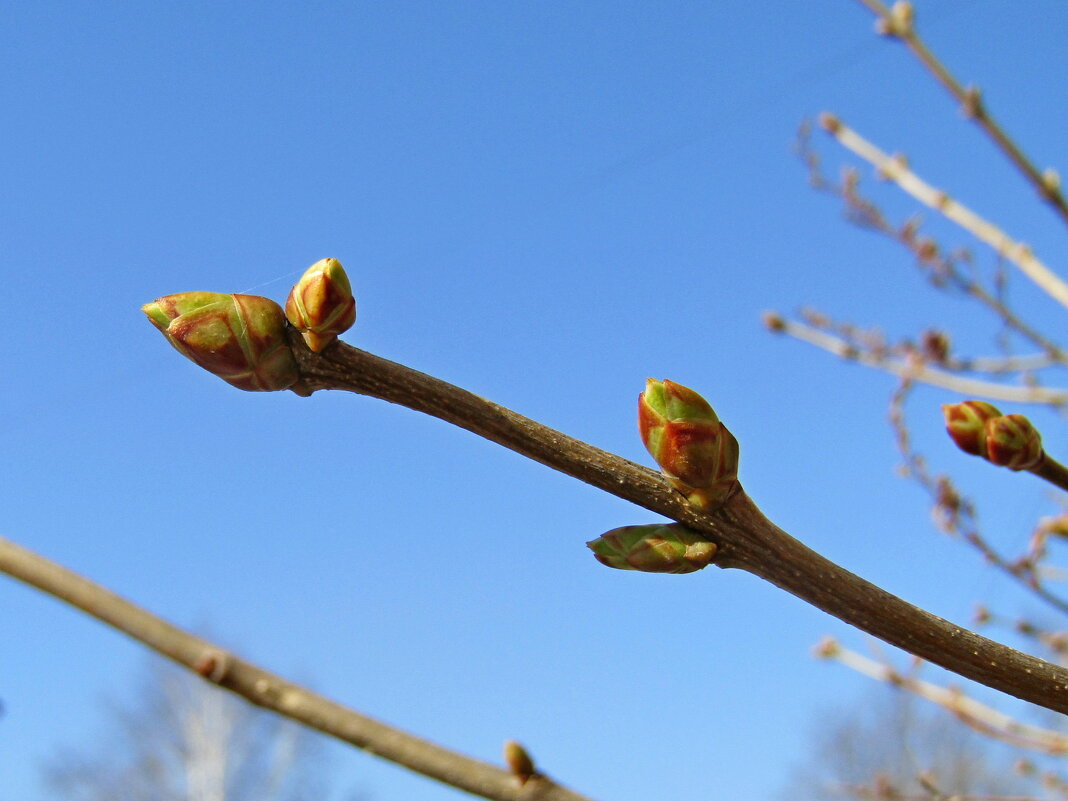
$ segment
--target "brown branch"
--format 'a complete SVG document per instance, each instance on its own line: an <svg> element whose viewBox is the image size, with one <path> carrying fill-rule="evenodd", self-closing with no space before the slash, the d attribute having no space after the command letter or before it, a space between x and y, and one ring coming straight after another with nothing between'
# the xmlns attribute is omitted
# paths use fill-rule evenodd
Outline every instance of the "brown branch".
<svg viewBox="0 0 1068 801"><path fill-rule="evenodd" d="M240 659L222 649L171 624L81 576L7 540L0 538L0 571L80 609L246 700L435 780L494 801L592 801L586 798L539 775L521 784L512 773L442 747L361 714Z"/></svg>
<svg viewBox="0 0 1068 801"><path fill-rule="evenodd" d="M1041 462L1035 467L1028 470L1034 475L1063 490L1068 491L1068 468L1047 454L1044 454Z"/></svg>
<svg viewBox="0 0 1068 801"><path fill-rule="evenodd" d="M1041 173L987 110L978 87L964 87L938 59L917 34L910 13L897 13L879 0L858 0L878 17L880 33L900 39L914 55L950 93L960 105L966 117L974 121L1000 149L1033 186L1041 197L1049 203L1064 221L1068 223L1068 206L1055 173L1050 170ZM903 9L905 4L894 4Z"/></svg>
<svg viewBox="0 0 1068 801"><path fill-rule="evenodd" d="M1055 711L1068 712L1068 671L980 636L911 605L843 569L795 540L768 520L741 488L718 510L706 514L688 504L653 471L565 435L446 382L338 342L319 355L310 353L297 333L290 330L290 340L302 374L301 386L294 388L302 394L322 389L339 389L372 396L438 417L601 489L673 519L704 533L718 546L717 563L722 568L739 568L765 579L821 609L885 641L968 678ZM902 554L901 548L888 545L888 553Z"/></svg>

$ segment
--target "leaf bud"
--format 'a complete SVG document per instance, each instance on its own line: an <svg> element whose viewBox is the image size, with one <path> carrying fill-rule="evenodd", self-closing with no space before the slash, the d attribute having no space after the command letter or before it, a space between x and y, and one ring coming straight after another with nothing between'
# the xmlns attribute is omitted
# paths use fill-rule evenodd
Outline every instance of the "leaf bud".
<svg viewBox="0 0 1068 801"><path fill-rule="evenodd" d="M270 391L287 389L297 382L299 375L297 364L287 342L284 315L280 306L266 297L208 292L187 292L162 297L143 306L142 310L176 350L200 366L238 388L249 391Z"/></svg>
<svg viewBox="0 0 1068 801"><path fill-rule="evenodd" d="M626 526L609 531L587 544L599 562L607 566L618 569L657 573L690 573L702 569L712 563L717 547L702 535L680 524L674 523L631 526Z"/></svg>
<svg viewBox="0 0 1068 801"><path fill-rule="evenodd" d="M991 404L983 401L969 400L960 403L943 405L942 409L946 424L947 431L954 442L964 452L986 458L987 454L985 426L988 420L1001 416L1001 412Z"/></svg>
<svg viewBox="0 0 1068 801"><path fill-rule="evenodd" d="M639 431L643 442L671 484L695 504L707 510L723 502L736 483L739 452L737 440L722 423L706 400L693 390L669 380L648 379L645 390L639 397Z"/></svg>
<svg viewBox="0 0 1068 801"><path fill-rule="evenodd" d="M305 272L291 290L285 305L285 314L290 323L300 331L309 348L315 352L320 352L354 324L356 313L356 306L349 280L340 262L334 258L326 258L315 263Z"/></svg>
<svg viewBox="0 0 1068 801"><path fill-rule="evenodd" d="M1038 466L1045 456L1040 434L1026 416L1018 414L1011 414L987 420L985 429L986 437L987 459L993 463L1015 471L1028 470Z"/></svg>

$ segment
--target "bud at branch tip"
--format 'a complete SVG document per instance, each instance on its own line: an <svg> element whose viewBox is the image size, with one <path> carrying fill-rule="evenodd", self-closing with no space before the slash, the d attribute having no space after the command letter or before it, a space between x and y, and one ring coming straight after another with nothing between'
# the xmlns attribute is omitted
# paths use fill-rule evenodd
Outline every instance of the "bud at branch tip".
<svg viewBox="0 0 1068 801"><path fill-rule="evenodd" d="M284 312L274 301L257 296L208 292L187 292L162 297L142 307L142 311L175 349L200 366L238 388L249 391L273 391L291 388L299 379L298 367L286 339Z"/></svg>

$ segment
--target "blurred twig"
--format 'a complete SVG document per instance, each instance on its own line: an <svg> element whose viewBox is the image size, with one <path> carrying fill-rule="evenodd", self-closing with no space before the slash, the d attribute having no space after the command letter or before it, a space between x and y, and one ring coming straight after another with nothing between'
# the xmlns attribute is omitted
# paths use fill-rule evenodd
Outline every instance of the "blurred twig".
<svg viewBox="0 0 1068 801"><path fill-rule="evenodd" d="M0 571L77 608L124 633L219 686L243 697L248 701L438 781L479 796L497 801L592 801L539 775L522 784L508 771L454 752L361 714L277 676L171 624L81 576L7 540L0 538Z"/></svg>
<svg viewBox="0 0 1068 801"><path fill-rule="evenodd" d="M820 119L822 127L835 137L839 143L870 163L881 177L892 181L917 200L936 210L963 228L1016 266L1046 293L1068 308L1068 284L1035 256L1030 247L1011 238L992 223L979 216L943 191L930 186L910 170L904 157L888 155L841 122L837 117L824 113Z"/></svg>
<svg viewBox="0 0 1068 801"><path fill-rule="evenodd" d="M1010 716L967 696L959 689L943 687L902 673L888 663L878 661L843 647L833 639L825 639L817 648L817 655L826 659L832 659L859 673L910 692L942 707L972 728L986 735L1021 748L1045 754L1060 756L1068 754L1068 735L1054 730L1022 723Z"/></svg>
<svg viewBox="0 0 1068 801"><path fill-rule="evenodd" d="M1068 403L1068 389L1052 389L1034 386L1013 386L964 377L926 364L914 358L894 358L887 353L860 347L855 343L803 322L787 319L777 314L765 314L765 323L772 332L783 333L821 348L845 359L915 381L952 390L970 396L1023 403L1050 404Z"/></svg>
<svg viewBox="0 0 1068 801"><path fill-rule="evenodd" d="M952 95L960 105L966 117L974 121L1001 150L1034 187L1040 196L1052 206L1064 222L1068 223L1068 208L1056 172L1050 169L1041 172L1014 142L988 111L978 87L962 85L930 50L916 32L911 3L897 2L891 8L879 0L858 0L877 16L877 30L880 34L896 38L903 42L915 56Z"/></svg>
<svg viewBox="0 0 1068 801"><path fill-rule="evenodd" d="M900 225L892 224L876 204L861 194L859 175L854 168L846 168L840 183L833 182L823 174L820 157L811 145L810 124L806 121L799 128L796 150L808 169L810 184L816 189L833 194L845 202L848 218L855 223L890 238L909 250L935 287L941 289L951 288L979 302L1003 322L1006 328L1018 333L1039 347L1052 363L1068 364L1068 353L1011 309L1003 298L1003 278L995 276L994 287L988 288L973 269L965 273L961 266L971 266L971 253L962 249L946 252L932 238L920 235L920 220L914 216ZM980 366L973 366L974 371L985 371Z"/></svg>

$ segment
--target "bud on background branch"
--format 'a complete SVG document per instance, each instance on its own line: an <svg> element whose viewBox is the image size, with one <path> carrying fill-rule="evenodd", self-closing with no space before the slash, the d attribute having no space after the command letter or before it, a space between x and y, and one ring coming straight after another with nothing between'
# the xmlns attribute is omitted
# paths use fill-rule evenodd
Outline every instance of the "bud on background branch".
<svg viewBox="0 0 1068 801"><path fill-rule="evenodd" d="M994 418L987 421L985 429L987 452L987 459L993 463L1015 471L1030 470L1038 466L1044 458L1044 451L1040 434L1027 417L1018 413Z"/></svg>
<svg viewBox="0 0 1068 801"><path fill-rule="evenodd" d="M1019 414L1004 415L994 406L986 402L970 400L955 404L947 404L942 407L948 433L958 447L967 453L981 457L997 465L1007 467L1015 471L1036 470L1046 458L1040 434L1027 417Z"/></svg>
<svg viewBox="0 0 1068 801"><path fill-rule="evenodd" d="M955 404L947 404L942 407L948 433L958 447L966 453L986 458L986 421L1002 415L1001 411L991 404L983 401L970 400Z"/></svg>

